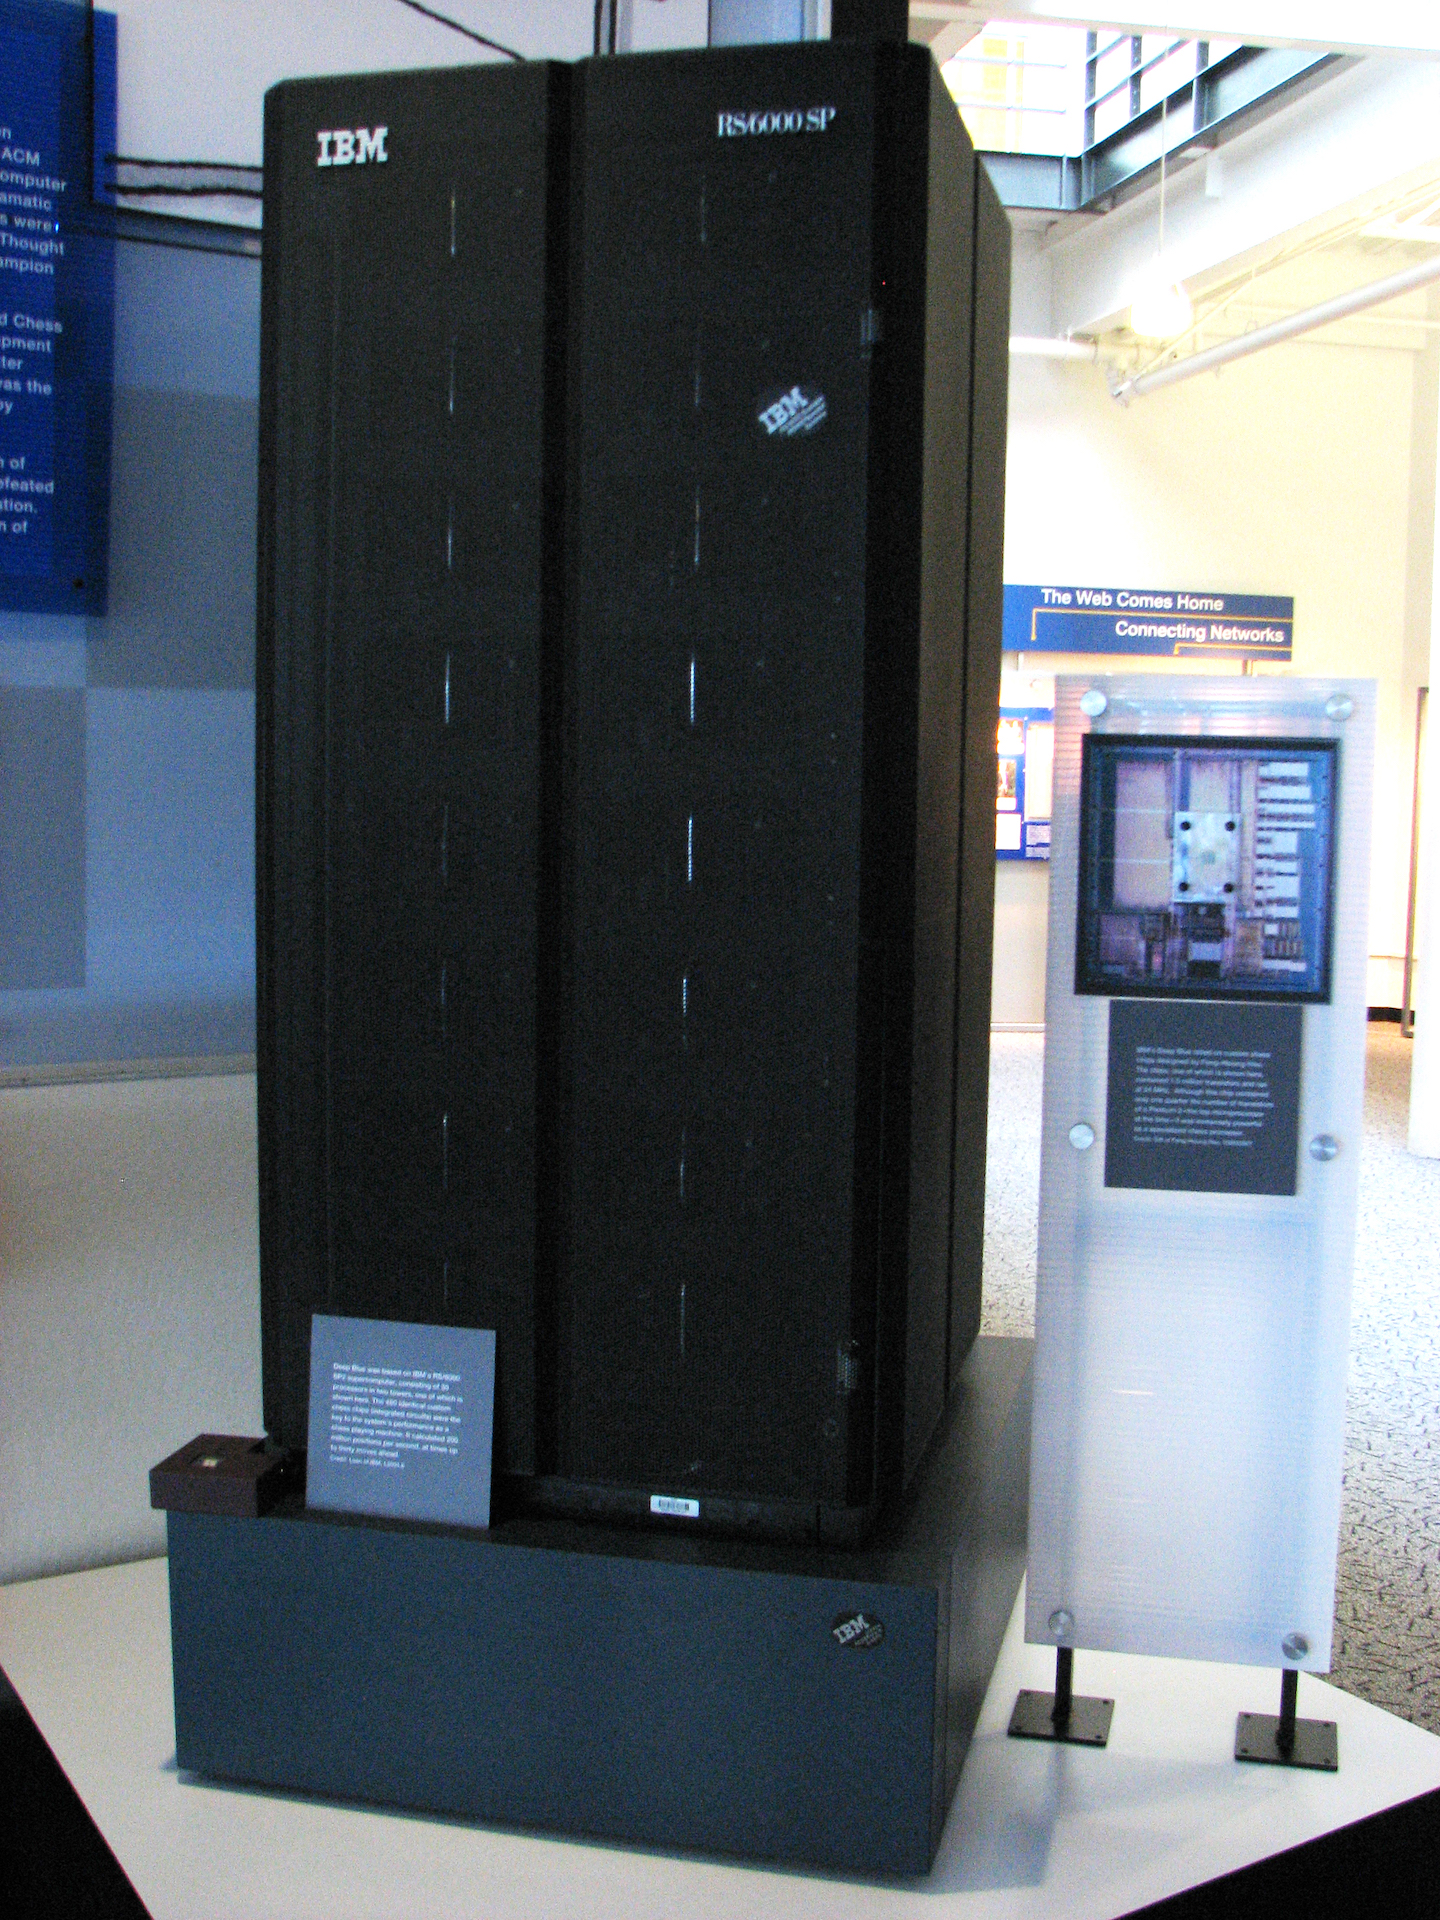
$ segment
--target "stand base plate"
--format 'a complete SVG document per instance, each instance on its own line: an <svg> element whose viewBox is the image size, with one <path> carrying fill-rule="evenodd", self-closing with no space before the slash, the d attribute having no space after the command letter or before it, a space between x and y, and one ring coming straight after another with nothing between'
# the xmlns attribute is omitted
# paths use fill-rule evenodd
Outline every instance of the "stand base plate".
<svg viewBox="0 0 1440 1920"><path fill-rule="evenodd" d="M1026 1689L1019 1693L1008 1730L1011 1737L1102 1747L1107 1744L1113 1712L1114 1699L1074 1695L1068 1719L1062 1724L1053 1719L1055 1694Z"/></svg>
<svg viewBox="0 0 1440 1920"><path fill-rule="evenodd" d="M1277 1744L1279 1715L1242 1712L1237 1717L1235 1758L1252 1762L1334 1772L1338 1770L1338 1747L1336 1722L1296 1718L1293 1748L1288 1755L1281 1752Z"/></svg>

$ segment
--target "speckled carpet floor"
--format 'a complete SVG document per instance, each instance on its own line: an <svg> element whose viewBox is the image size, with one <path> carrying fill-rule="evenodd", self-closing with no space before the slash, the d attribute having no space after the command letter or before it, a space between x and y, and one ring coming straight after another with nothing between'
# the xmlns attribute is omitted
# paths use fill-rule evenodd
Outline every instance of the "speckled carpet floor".
<svg viewBox="0 0 1440 1920"><path fill-rule="evenodd" d="M1367 1039L1367 1072L1342 1508L1331 1682L1440 1735L1440 1206L1440 1162L1411 1157L1405 1147L1411 1047L1393 1023L1371 1022ZM992 1046L982 1332L1033 1334L1043 1034L996 1033Z"/></svg>

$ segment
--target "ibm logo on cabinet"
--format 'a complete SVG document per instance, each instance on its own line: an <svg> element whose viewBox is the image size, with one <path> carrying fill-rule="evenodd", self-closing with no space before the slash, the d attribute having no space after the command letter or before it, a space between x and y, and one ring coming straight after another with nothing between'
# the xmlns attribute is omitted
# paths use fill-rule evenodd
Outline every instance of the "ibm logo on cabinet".
<svg viewBox="0 0 1440 1920"><path fill-rule="evenodd" d="M316 167L363 165L370 161L384 164L388 159L385 144L389 126L317 131L317 148Z"/></svg>
<svg viewBox="0 0 1440 1920"><path fill-rule="evenodd" d="M756 420L768 437L778 435L789 438L813 432L827 417L827 405L824 393L797 385L786 392L765 394L757 404Z"/></svg>

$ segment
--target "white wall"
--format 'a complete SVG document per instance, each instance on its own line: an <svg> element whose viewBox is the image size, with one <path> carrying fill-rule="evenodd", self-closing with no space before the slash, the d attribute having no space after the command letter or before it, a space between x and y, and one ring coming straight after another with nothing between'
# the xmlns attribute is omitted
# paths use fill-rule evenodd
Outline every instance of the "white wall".
<svg viewBox="0 0 1440 1920"><path fill-rule="evenodd" d="M481 63L502 57L440 22L390 0L108 0L107 10L117 15L117 134L120 154L132 157L260 166L263 94L271 84L288 77ZM581 59L593 50L593 0L443 0L433 10L530 58Z"/></svg>
<svg viewBox="0 0 1440 1920"><path fill-rule="evenodd" d="M1016 584L1062 581L1294 595L1294 672L1374 676L1380 687L1370 936L1372 1004L1397 1005L1405 926L1415 691L1428 643L1436 382L1434 350L1428 353L1296 341L1119 407L1096 366L1017 359L1011 365L1005 577ZM1030 869L1003 862L997 869L996 1019L1042 1019L1043 995L1032 994L1045 935L1044 882ZM1029 330L1044 304L1044 265L1031 235L1017 238L1015 328ZM1029 654L1025 668L1044 672L1103 671L1120 661Z"/></svg>
<svg viewBox="0 0 1440 1920"><path fill-rule="evenodd" d="M164 1551L164 1517L148 1508L148 1469L201 1430L261 1434L254 1076L0 1090L0 1582Z"/></svg>

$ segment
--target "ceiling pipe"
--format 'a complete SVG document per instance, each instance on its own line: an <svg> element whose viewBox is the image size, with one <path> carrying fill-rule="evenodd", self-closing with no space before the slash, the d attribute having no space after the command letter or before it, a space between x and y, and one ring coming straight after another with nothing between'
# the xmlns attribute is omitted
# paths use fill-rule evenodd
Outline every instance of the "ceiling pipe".
<svg viewBox="0 0 1440 1920"><path fill-rule="evenodd" d="M1097 342L1085 340L1012 335L1009 340L1009 351L1012 356L1095 363L1100 358Z"/></svg>
<svg viewBox="0 0 1440 1920"><path fill-rule="evenodd" d="M1440 256L1249 332L1154 371L1124 380L1112 388L1113 398L1125 405L1133 398L1209 370L1392 299L1440 279Z"/></svg>

